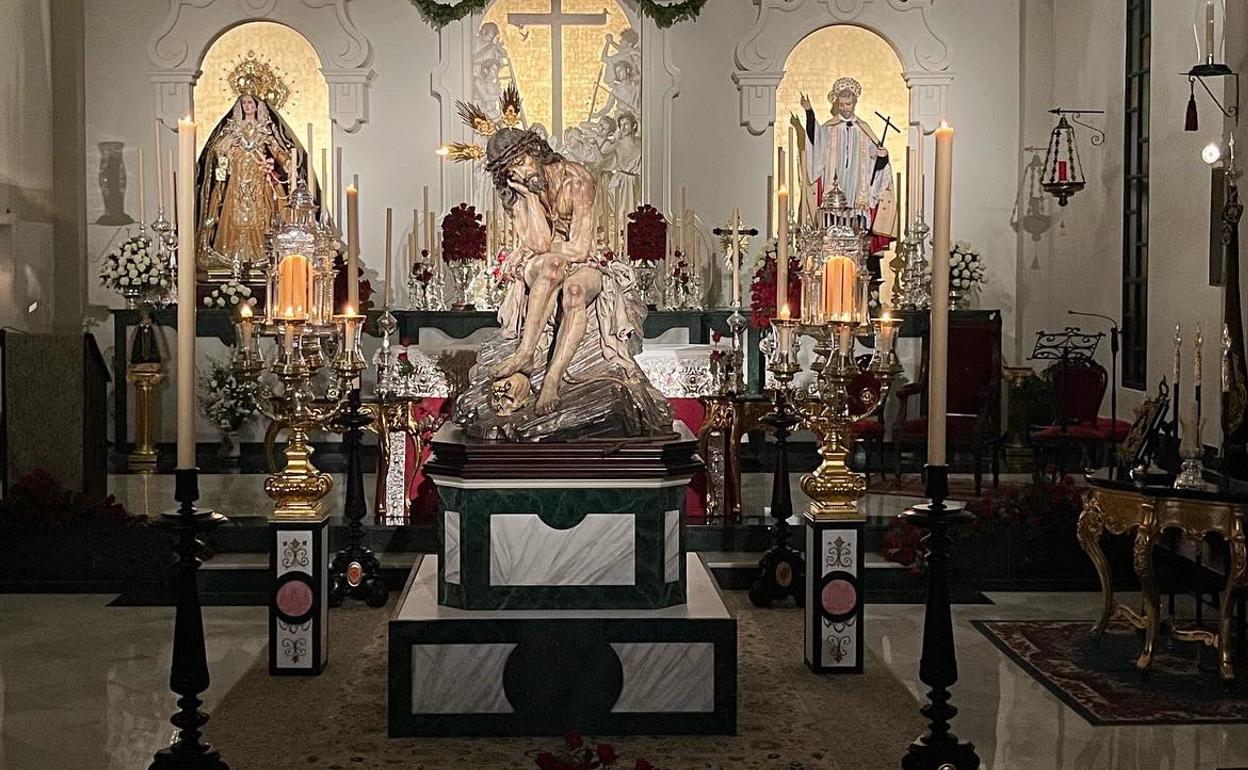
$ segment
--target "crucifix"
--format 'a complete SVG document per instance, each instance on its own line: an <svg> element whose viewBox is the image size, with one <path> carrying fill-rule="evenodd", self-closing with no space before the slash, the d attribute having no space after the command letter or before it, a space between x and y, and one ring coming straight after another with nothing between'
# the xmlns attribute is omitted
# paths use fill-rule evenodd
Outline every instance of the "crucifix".
<svg viewBox="0 0 1248 770"><path fill-rule="evenodd" d="M551 135L561 139L563 131L562 118L562 62L563 56L562 35L564 27L576 25L603 26L607 21L606 9L598 13L565 13L562 8L562 0L551 0L551 10L547 13L510 13L507 18L508 23L522 29L527 25L549 26L551 33L552 124Z"/></svg>

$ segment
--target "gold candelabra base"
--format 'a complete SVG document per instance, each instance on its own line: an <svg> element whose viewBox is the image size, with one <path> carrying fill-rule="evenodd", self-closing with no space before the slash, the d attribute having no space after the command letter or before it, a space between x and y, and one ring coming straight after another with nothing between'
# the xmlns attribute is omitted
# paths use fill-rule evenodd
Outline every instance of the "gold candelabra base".
<svg viewBox="0 0 1248 770"><path fill-rule="evenodd" d="M858 501L865 495L867 488L865 476L848 469L848 452L837 450L825 454L821 451L823 459L815 471L802 475L801 486L803 491L812 501L808 508L808 515L815 519L854 519L864 517L858 507Z"/></svg>
<svg viewBox="0 0 1248 770"><path fill-rule="evenodd" d="M318 470L311 462L313 450L307 443L307 430L302 426L288 425L288 444L285 451L286 465L284 469L266 479L264 487L266 494L276 502L272 520L320 520L324 514L324 499L333 488L333 481L331 476Z"/></svg>

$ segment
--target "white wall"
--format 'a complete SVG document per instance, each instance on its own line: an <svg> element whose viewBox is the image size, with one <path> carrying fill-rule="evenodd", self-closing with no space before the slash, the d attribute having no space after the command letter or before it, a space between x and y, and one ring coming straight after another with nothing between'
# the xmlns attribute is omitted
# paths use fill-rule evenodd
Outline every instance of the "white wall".
<svg viewBox="0 0 1248 770"><path fill-rule="evenodd" d="M1042 111L1050 106L1100 108L1108 111L1101 122L1109 137L1101 148L1087 146L1088 132L1083 132L1082 158L1088 183L1064 210L1050 204L1051 226L1037 239L1021 237L1019 273L1021 336L1028 349L1037 329L1059 328L1073 322L1087 329L1100 328L1095 321L1069 318L1067 308L1121 317L1125 8L1118 0L1031 0L1027 18L1050 19L1051 32L1045 40L1040 29L1026 39L1037 48L1024 73L1031 97L1025 105L1025 145L1044 146L1055 119ZM1191 398L1194 329L1200 323L1204 336L1205 444L1218 443L1218 338L1221 327L1221 289L1208 285L1210 171L1199 158L1200 149L1220 135L1224 121L1210 100L1197 87L1201 130L1191 134L1182 130L1189 83L1181 74L1194 64L1191 3L1153 1L1152 6L1148 339L1147 384L1152 393L1162 376L1171 379L1175 322L1184 326L1184 392ZM1240 33L1228 35L1231 64L1242 70L1246 48L1243 3L1232 3ZM1143 393L1119 387L1119 415L1126 420ZM1107 343L1099 358L1109 368Z"/></svg>
<svg viewBox="0 0 1248 770"><path fill-rule="evenodd" d="M1004 352L1008 363L1023 363L1038 330L1068 324L1067 308L1120 315L1124 15L1120 0L961 0L935 3L929 12L934 31L948 44L953 74L947 117L956 127L954 236L977 244L989 262L989 283L979 306L1002 308L1005 320ZM1216 331L1220 325L1220 294L1206 283L1208 173L1196 154L1209 139L1217 112L1204 96L1200 99L1203 131L1195 136L1181 131L1188 85L1177 73L1191 66L1189 3L1154 1L1149 383L1170 371L1172 325L1201 323L1206 333L1205 382L1217 381ZM380 264L384 206L405 212L418 202L422 185L432 185L434 201L440 198L439 160L431 152L438 139L440 106L431 93L431 74L440 57L441 39L405 0L350 2L351 17L374 51L369 122L354 134L336 133L345 155L345 172L361 175L364 260ZM709 222L720 221L739 206L747 223L760 225L766 210L764 183L770 165L770 135L753 136L740 124L738 91L731 79L734 47L754 22L758 7L748 0L717 0L706 5L699 19L670 30L672 60L681 76L673 113L673 189L687 187L690 204ZM103 207L95 180L99 141L123 140L131 163L137 143L149 146L154 107L146 45L167 13L168 0L94 0L86 5L86 221L93 222ZM1025 162L1024 146L1044 147L1054 120L1044 111L1055 105L1105 109L1106 145L1081 148L1089 185L1065 209L1045 200L1043 218L1021 224L1012 221ZM47 187L47 153L37 125L49 106L30 88L20 94L28 108L1 114L0 118L0 189ZM6 0L19 9L18 24L0 28L0 50L37 79L47 75L38 41L47 0ZM93 266L117 232L90 224L88 280L93 315L102 320L119 299L96 285ZM198 25L213 26L216 3L195 11ZM1138 399L1138 393L1121 391L1122 414ZM1246 55L1243 42L1232 42L1233 61ZM103 345L111 345L111 326L98 329ZM137 202L137 187L130 185L131 210ZM1206 413L1215 425L1215 404Z"/></svg>
<svg viewBox="0 0 1248 770"><path fill-rule="evenodd" d="M52 315L52 188L53 164L52 141L52 81L50 9L49 0L2 0L4 24L0 24L0 206L0 325L34 331L48 328Z"/></svg>

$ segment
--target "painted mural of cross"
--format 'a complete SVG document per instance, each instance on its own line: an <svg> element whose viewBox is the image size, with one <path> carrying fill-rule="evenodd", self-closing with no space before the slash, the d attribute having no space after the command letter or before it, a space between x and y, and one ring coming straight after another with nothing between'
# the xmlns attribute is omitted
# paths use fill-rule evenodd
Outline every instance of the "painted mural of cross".
<svg viewBox="0 0 1248 770"><path fill-rule="evenodd" d="M564 27L576 25L603 26L607 21L607 13L605 9L599 13L565 13L562 8L562 0L551 0L551 9L549 13L509 13L507 20L509 24L522 28L527 25L540 26L549 26L551 30L551 44L552 118L551 136L561 140L563 133L562 118L562 65L563 53L562 36Z"/></svg>

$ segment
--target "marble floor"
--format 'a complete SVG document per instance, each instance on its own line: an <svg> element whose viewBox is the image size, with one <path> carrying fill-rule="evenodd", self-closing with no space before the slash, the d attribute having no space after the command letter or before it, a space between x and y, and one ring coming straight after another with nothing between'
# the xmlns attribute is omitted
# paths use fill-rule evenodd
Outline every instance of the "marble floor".
<svg viewBox="0 0 1248 770"><path fill-rule="evenodd" d="M175 706L167 685L172 625L171 608L109 607L112 595L8 595L0 595L0 770L127 769L142 767L173 732L166 719ZM992 605L959 605L954 610L961 678L954 690L957 734L977 744L986 770L1208 770L1248 766L1248 725L1137 727L1092 727L1011 662L969 624L974 620L1095 618L1100 596L1090 593L989 593ZM204 610L213 683L205 698L207 711L266 653L266 610L255 607L209 607ZM867 639L877 656L918 698L925 688L916 679L923 613L920 605L869 605L867 612ZM869 494L866 507L873 516L904 509L906 499ZM234 477L212 490L232 503L247 504L247 486ZM132 500L165 498L137 482L123 490ZM748 494L762 497L763 479L747 484ZM924 727L915 703L914 734ZM800 640L794 639L793 655L800 656ZM229 746L221 747L228 761Z"/></svg>
<svg viewBox="0 0 1248 770"><path fill-rule="evenodd" d="M140 767L172 733L166 720L174 705L167 684L172 612L162 608L109 608L107 595L0 595L0 769L39 770L82 768L129 770ZM954 689L957 733L977 744L987 770L1207 770L1248 766L1248 724L1189 727L1092 727L1009 661L968 623L973 619L1044 618L1090 618L1096 613L1097 597L1091 594L990 593L995 605L964 605L954 609L962 678ZM261 608L205 608L213 683L205 698L208 711L265 652L265 611ZM868 607L868 640L878 657L917 695L923 690L916 677L922 613L915 605L882 605ZM922 728L916 701L915 734ZM802 654L795 639L793 655Z"/></svg>

